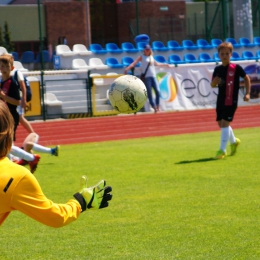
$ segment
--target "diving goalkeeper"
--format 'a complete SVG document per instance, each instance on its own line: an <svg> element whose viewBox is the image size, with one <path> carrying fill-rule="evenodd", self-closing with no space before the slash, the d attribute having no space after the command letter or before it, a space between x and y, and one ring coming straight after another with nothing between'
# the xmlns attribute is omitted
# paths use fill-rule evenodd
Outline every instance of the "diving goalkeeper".
<svg viewBox="0 0 260 260"><path fill-rule="evenodd" d="M27 169L10 161L6 156L10 151L12 144L14 123L11 115L4 102L0 100L0 202L0 224L1 226L12 210L18 210L37 221L48 226L56 228L64 226L76 220L83 211L91 209L100 209L109 206L108 201L112 199L111 188L110 186L106 186L105 180L101 180L99 183L92 187L87 187L87 178L82 175L81 182L81 186L78 192L74 194L74 198L63 204L57 204L50 200L44 195L38 182L32 173Z"/></svg>

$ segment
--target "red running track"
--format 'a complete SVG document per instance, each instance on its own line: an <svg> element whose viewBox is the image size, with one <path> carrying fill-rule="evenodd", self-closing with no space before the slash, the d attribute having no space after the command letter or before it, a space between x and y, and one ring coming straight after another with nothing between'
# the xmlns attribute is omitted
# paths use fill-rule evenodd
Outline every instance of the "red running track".
<svg viewBox="0 0 260 260"><path fill-rule="evenodd" d="M151 113L140 113L128 115L123 115L78 119L66 119L51 120L43 122L31 122L36 133L40 134L40 144L47 146L56 145L72 144L113 140L120 140L134 138L139 138L161 136L213 131L219 130L215 118L215 109L203 109L205 110L167 112ZM235 129L241 128L260 127L260 105L252 105L238 108L232 126ZM17 132L17 138L16 145L20 146L27 134L23 127L19 125Z"/></svg>

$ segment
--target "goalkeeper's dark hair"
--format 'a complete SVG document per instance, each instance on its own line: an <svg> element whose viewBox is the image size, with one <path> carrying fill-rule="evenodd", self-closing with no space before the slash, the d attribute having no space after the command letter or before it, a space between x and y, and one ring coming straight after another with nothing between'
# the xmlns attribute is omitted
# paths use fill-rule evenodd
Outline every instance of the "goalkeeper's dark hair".
<svg viewBox="0 0 260 260"><path fill-rule="evenodd" d="M13 140L14 130L14 121L12 116L7 106L4 102L0 100L0 159L1 159L8 155L11 149L12 144Z"/></svg>

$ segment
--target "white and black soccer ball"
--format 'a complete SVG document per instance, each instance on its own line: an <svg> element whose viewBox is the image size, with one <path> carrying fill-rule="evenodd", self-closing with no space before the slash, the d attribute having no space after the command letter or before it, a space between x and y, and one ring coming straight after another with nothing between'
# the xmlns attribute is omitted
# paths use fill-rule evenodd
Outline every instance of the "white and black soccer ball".
<svg viewBox="0 0 260 260"><path fill-rule="evenodd" d="M135 76L129 75L121 76L114 80L109 89L109 100L111 104L118 112L123 113L134 113L138 111L143 107L146 102L147 98L147 92L146 88L144 84L140 79Z"/></svg>

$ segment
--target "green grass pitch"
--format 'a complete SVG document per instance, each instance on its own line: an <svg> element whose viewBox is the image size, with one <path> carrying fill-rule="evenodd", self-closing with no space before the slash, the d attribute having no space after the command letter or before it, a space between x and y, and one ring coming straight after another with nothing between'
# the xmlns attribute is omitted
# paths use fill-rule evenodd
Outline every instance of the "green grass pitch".
<svg viewBox="0 0 260 260"><path fill-rule="evenodd" d="M86 144L61 146L61 152L58 158L43 154L35 175L39 181L46 196L57 203L67 202L77 190L80 176L84 174L88 176L90 186L104 178L113 188L113 198L108 208L96 211L90 210L83 213L77 221L63 228L55 229L43 225L18 212L12 212L1 227L0 244L0 260L51 260L114 259L123 260L196 259L201 260L260 259L260 133L260 127L240 130L234 129L236 136L242 140L235 157L228 156L222 160L211 160L219 148L220 132L180 135Z"/></svg>

